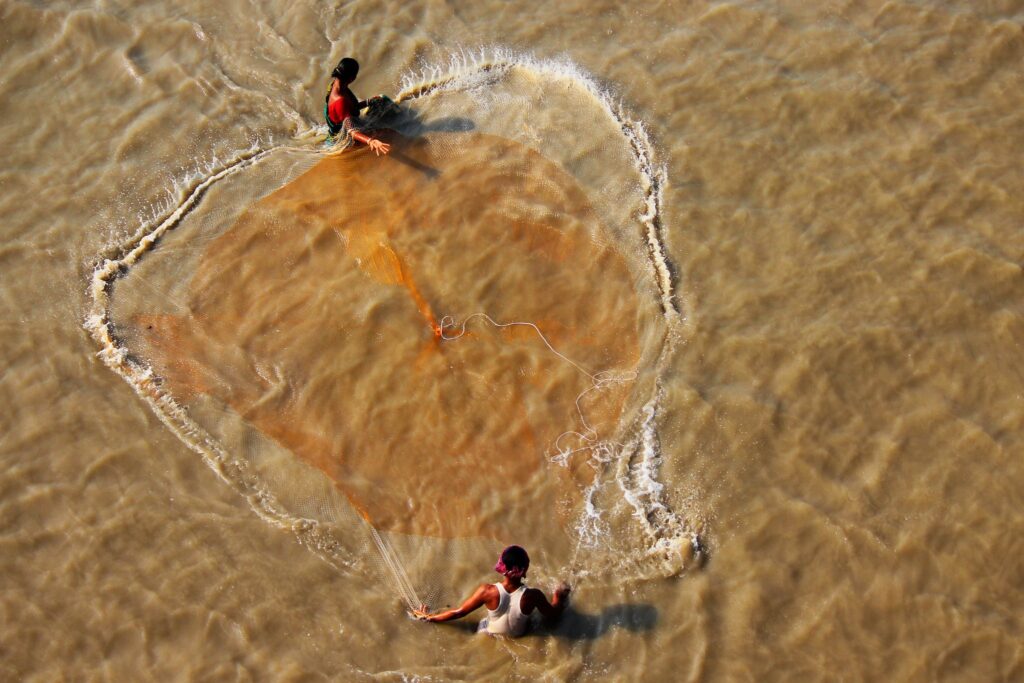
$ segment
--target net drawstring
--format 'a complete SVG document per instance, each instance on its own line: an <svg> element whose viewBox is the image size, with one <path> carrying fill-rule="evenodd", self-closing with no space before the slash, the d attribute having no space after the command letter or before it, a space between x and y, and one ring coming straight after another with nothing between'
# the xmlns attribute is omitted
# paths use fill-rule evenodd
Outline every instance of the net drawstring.
<svg viewBox="0 0 1024 683"><path fill-rule="evenodd" d="M554 444L557 455L552 458L553 462L565 465L570 454L591 450L599 444L596 431L588 423L580 402L584 396L593 391L602 389L609 385L636 380L638 374L636 370L623 373L608 371L592 372L556 349L535 323L524 321L498 322L486 313L478 312L470 315L457 324L452 316L448 315L443 316L439 325L439 336L442 341L453 341L465 336L470 321L479 318L484 320L495 328L527 327L533 330L550 352L591 380L592 385L576 396L575 403L576 410L584 429L583 433L572 430L564 432L555 439ZM590 445L571 450L565 449L561 446L562 439L568 436L575 436ZM454 334L447 330L457 330Z"/></svg>
<svg viewBox="0 0 1024 683"><path fill-rule="evenodd" d="M364 518L372 539L388 572L391 576L393 585L396 591L410 611L418 609L423 604L418 595L409 576L391 544L381 535L369 520Z"/></svg>
<svg viewBox="0 0 1024 683"><path fill-rule="evenodd" d="M439 336L442 341L454 341L464 336L471 321L478 318L499 329L515 327L526 327L531 329L550 352L591 380L592 385L583 390L575 399L575 407L583 428L583 432L571 430L561 433L554 441L555 455L550 457L550 462L566 466L571 455L586 452L591 455L590 462L597 476L601 476L598 465L608 461L608 457L602 457L601 453L615 446L624 447L621 443L599 439L596 431L587 421L580 402L588 393L602 389L612 384L634 381L638 376L638 371L618 372L611 370L592 372L558 350L548 339L536 324L526 321L498 322L486 313L478 312L468 316L457 324L453 316L447 315L441 318ZM567 580L577 585L585 576L578 564L579 553L586 535L580 530L576 535L570 560L567 566ZM568 437L577 437L584 445L573 449L562 447L562 440ZM591 488L597 487L597 479Z"/></svg>

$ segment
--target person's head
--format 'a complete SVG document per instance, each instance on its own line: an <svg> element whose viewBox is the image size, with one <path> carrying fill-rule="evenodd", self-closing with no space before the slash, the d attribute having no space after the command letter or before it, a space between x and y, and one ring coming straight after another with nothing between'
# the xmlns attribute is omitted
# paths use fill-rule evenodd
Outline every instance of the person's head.
<svg viewBox="0 0 1024 683"><path fill-rule="evenodd" d="M530 561L529 557L525 549L516 545L512 545L505 548L502 552L498 562L495 566L495 571L511 579L520 579L524 577L529 567Z"/></svg>
<svg viewBox="0 0 1024 683"><path fill-rule="evenodd" d="M344 84L348 84L352 82L356 79L359 69L359 64L355 59L347 57L340 60L332 73L332 77L337 78Z"/></svg>

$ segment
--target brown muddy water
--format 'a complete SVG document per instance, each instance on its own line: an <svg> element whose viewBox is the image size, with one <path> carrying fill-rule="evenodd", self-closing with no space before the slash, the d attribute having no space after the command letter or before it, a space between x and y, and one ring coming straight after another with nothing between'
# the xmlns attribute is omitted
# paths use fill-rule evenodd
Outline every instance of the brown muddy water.
<svg viewBox="0 0 1024 683"><path fill-rule="evenodd" d="M1005 2L437 3L45 3L0 1L0 616L0 680L325 680L1024 681L1024 278L1024 69L1024 3ZM514 642L473 635L474 624L424 625L406 616L411 602L448 606L487 580L499 549L516 541L532 553L531 584L573 583L572 606L561 621ZM395 146L389 158L323 144L322 100L328 72L347 54L362 62L356 94L388 93L402 110L374 123Z"/></svg>

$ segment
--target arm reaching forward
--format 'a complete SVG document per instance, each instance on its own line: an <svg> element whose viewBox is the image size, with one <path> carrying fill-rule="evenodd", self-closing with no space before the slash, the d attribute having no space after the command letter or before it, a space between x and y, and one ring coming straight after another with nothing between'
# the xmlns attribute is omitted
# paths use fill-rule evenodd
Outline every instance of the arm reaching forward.
<svg viewBox="0 0 1024 683"><path fill-rule="evenodd" d="M491 594L496 591L493 585L484 584L475 589L477 590L458 607L433 614L431 614L425 604L411 613L420 620L431 622L443 622L458 619L474 611L486 603Z"/></svg>
<svg viewBox="0 0 1024 683"><path fill-rule="evenodd" d="M353 139L364 144L372 150L378 156L382 154L386 155L390 150L390 145L357 130L352 130L351 135Z"/></svg>

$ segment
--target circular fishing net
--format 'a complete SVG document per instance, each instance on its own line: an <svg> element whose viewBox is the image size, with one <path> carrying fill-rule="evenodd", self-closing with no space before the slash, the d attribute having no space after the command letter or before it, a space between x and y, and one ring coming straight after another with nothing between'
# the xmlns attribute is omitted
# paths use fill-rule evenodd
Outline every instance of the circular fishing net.
<svg viewBox="0 0 1024 683"><path fill-rule="evenodd" d="M378 158L365 148L303 144L248 152L195 182L169 214L147 226L95 271L93 311L87 323L107 363L127 378L169 427L196 451L268 521L292 529L304 543L336 566L378 565L409 606L443 597L451 576L433 576L438 567L486 562L506 543L521 542L552 572L598 567L602 553L655 559L660 572L677 573L697 535L670 507L658 478L657 380L679 319L660 235L660 175L642 126L626 117L594 83L568 65L495 58L408 77L393 112L365 124L393 146L390 156Z"/></svg>

